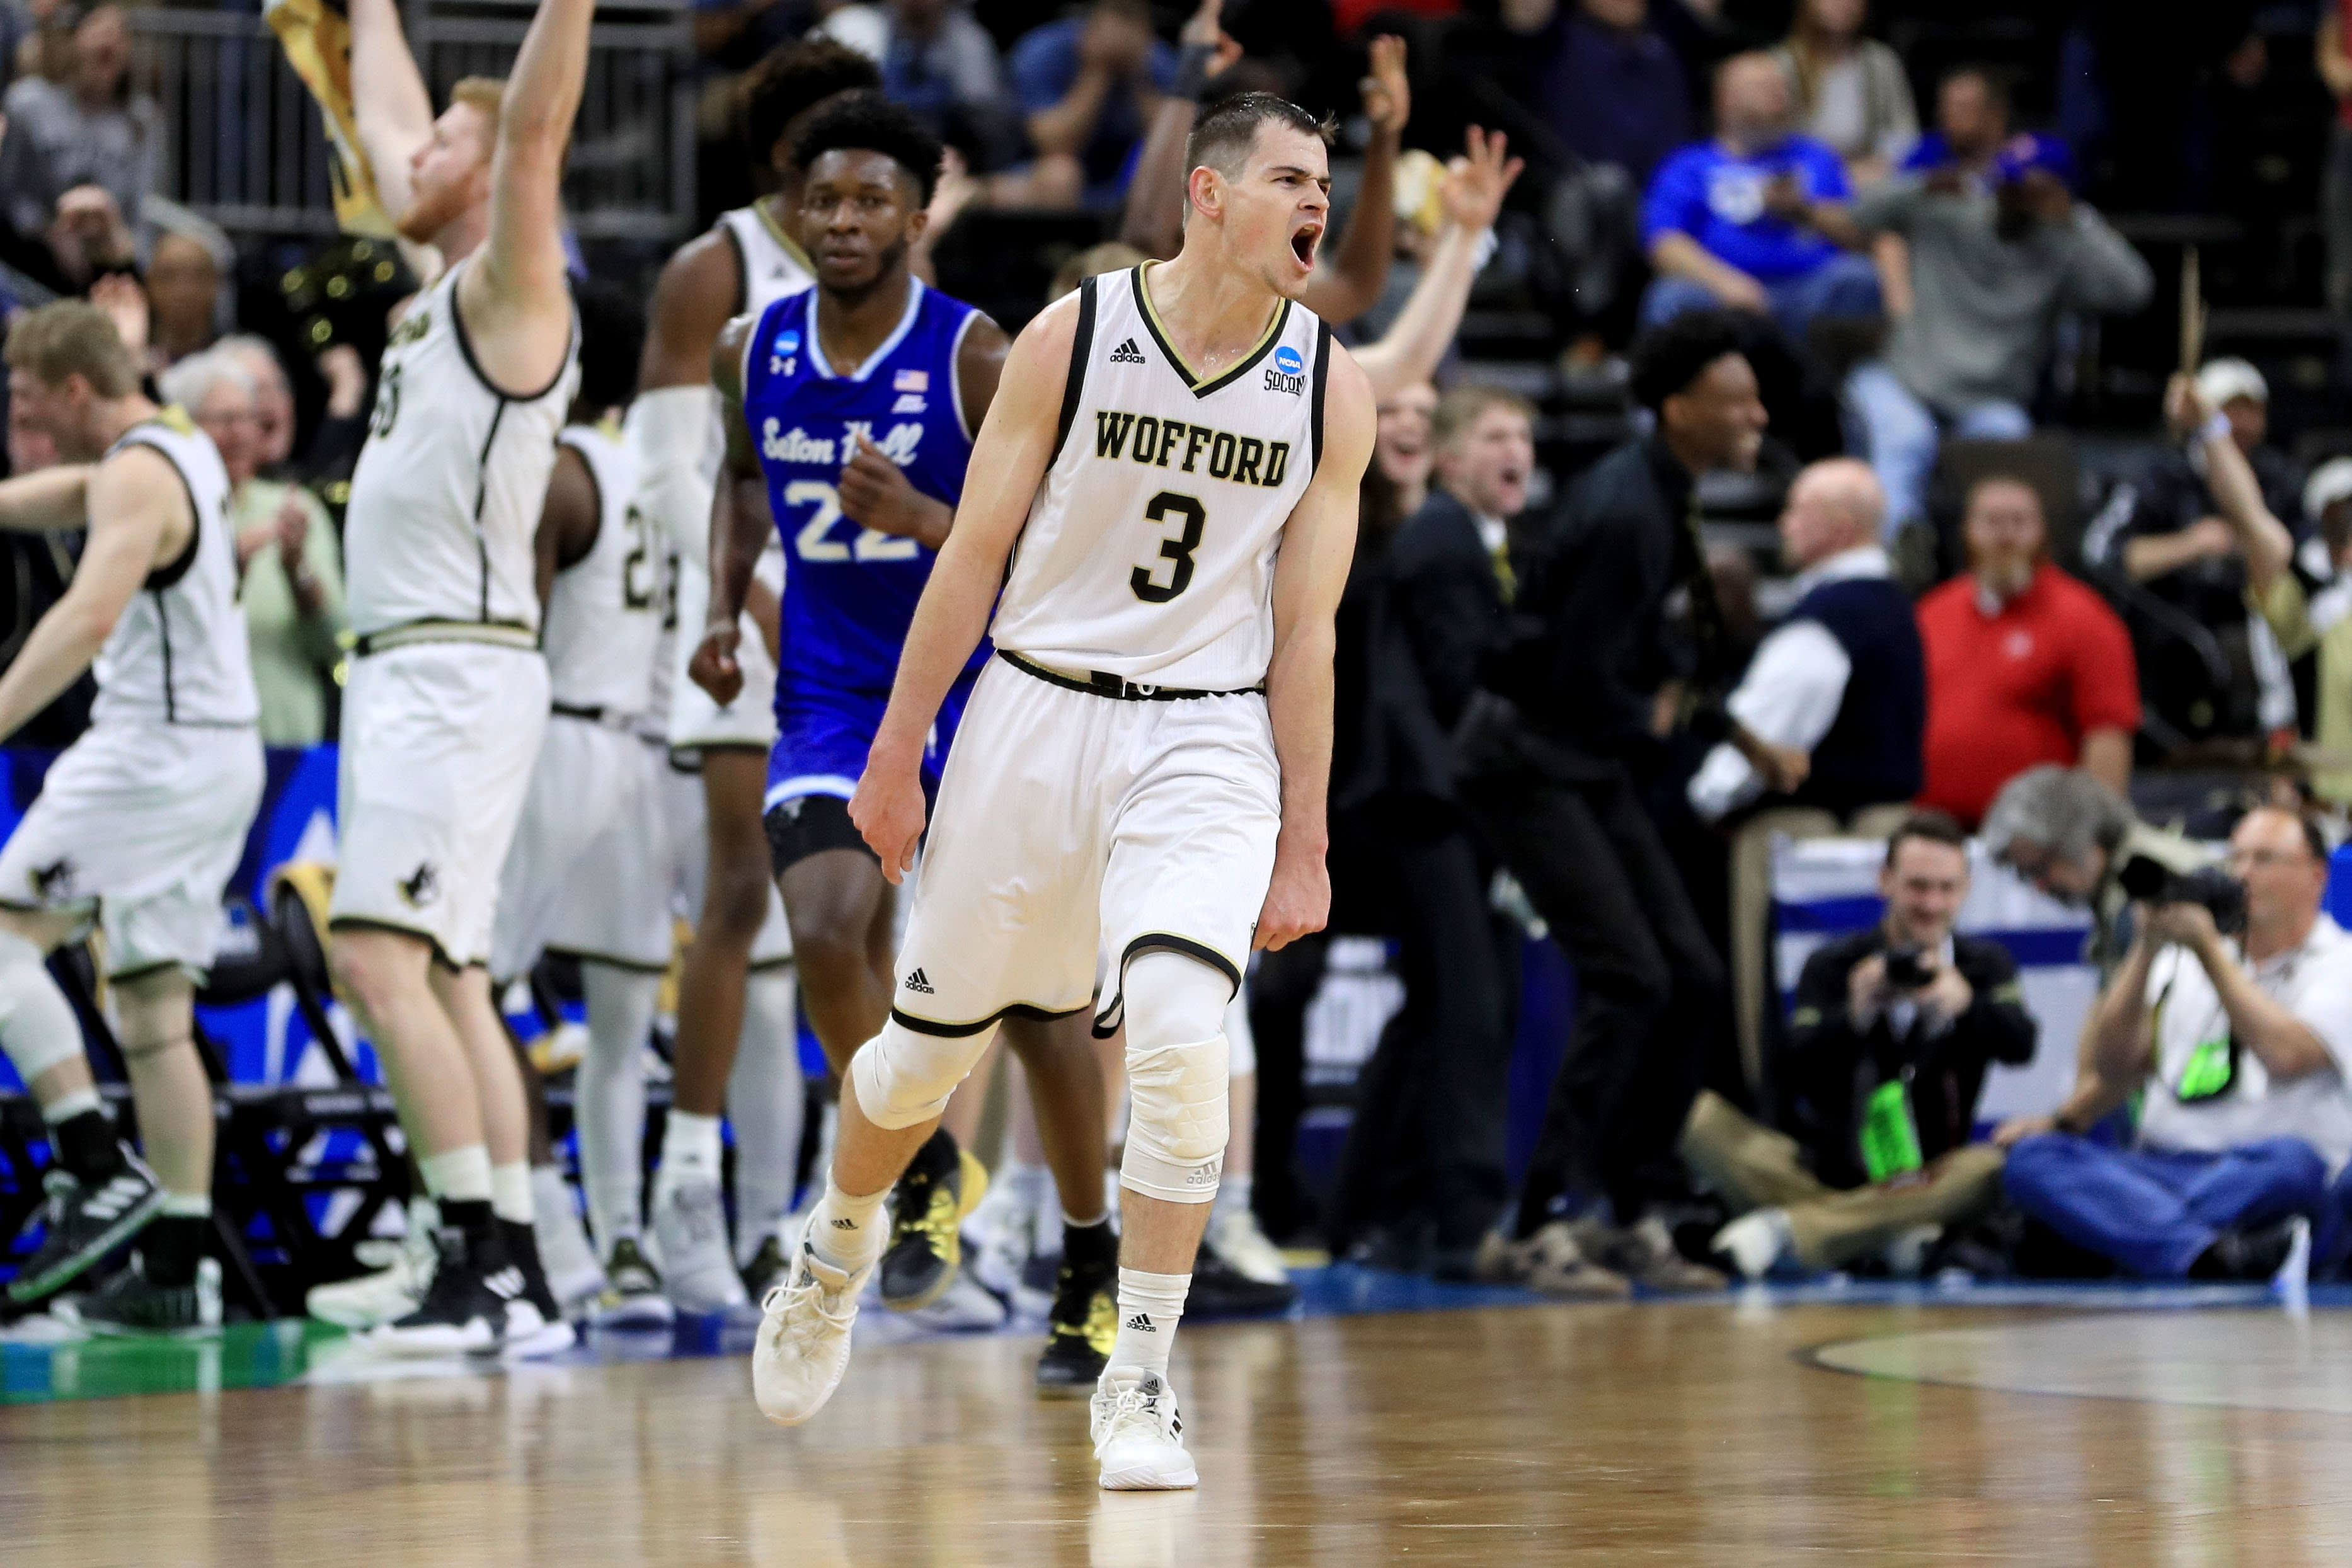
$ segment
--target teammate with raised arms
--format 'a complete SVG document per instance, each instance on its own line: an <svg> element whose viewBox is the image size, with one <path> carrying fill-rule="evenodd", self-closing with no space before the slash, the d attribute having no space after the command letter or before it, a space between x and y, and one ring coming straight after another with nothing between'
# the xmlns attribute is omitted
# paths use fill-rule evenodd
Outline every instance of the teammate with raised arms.
<svg viewBox="0 0 2352 1568"><path fill-rule="evenodd" d="M36 473L0 486L0 524L19 528L89 528L71 581L0 675L0 738L15 733L94 664L99 688L89 727L58 759L0 855L0 1043L39 1105L52 1147L43 1246L10 1285L12 1301L36 1301L63 1289L136 1232L138 1257L81 1303L82 1319L98 1329L186 1334L216 1332L222 1318L218 1263L202 1255L211 1224L214 1096L193 1040L193 988L214 961L224 888L239 863L266 777L223 461L213 443L179 408L160 409L142 393L139 370L107 314L86 301L59 301L19 317L6 338L13 417L50 438L72 467ZM102 930L118 1030L152 1171L121 1147L98 1096L75 1012L43 965L47 954L95 927Z"/></svg>
<svg viewBox="0 0 2352 1568"><path fill-rule="evenodd" d="M387 211L406 240L436 250L446 268L404 308L385 349L369 436L354 471L345 527L349 612L356 641L343 699L339 798L340 864L330 911L331 956L341 986L367 1022L441 1224L435 1280L415 1311L374 1331L387 1349L426 1355L497 1349L529 1354L572 1343L541 1270L534 1238L524 1089L486 976L499 884L549 716L550 679L540 649L534 540L577 371L577 329L560 228L559 180L585 72L593 0L541 0L507 82L461 80L437 120L391 0L352 0L352 75L357 127Z"/></svg>
<svg viewBox="0 0 2352 1568"><path fill-rule="evenodd" d="M1092 1428L1105 1489L1187 1488L1197 1484L1166 1369L1227 1138L1225 1010L1253 945L1276 947L1323 925L1330 900L1325 853L1335 612L1352 555L1358 486L1373 442L1373 402L1363 374L1296 297L1309 277L1329 210L1327 146L1314 119L1278 97L1245 93L1205 114L1192 134L1185 245L1174 261L1094 279L1034 319L1015 342L971 458L963 503L924 592L850 814L892 878L903 876L925 831L927 737L985 632L995 639L941 780L888 1021L851 1061L833 1166L784 1286L771 1293L753 1355L754 1396L769 1418L791 1425L816 1414L845 1372L859 1291L880 1253L882 1200L1004 1018L1071 1014L1089 1005L1100 946L1115 965L1097 1029L1126 1022L1130 1082L1116 1343L1093 1398Z"/></svg>

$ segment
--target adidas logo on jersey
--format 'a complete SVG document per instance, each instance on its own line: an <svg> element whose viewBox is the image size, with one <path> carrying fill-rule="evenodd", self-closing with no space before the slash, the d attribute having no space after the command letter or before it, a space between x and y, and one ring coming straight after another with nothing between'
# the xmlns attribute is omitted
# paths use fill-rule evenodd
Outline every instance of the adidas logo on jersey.
<svg viewBox="0 0 2352 1568"><path fill-rule="evenodd" d="M1156 1327L1147 1314L1139 1312L1129 1318L1122 1324L1123 1328L1138 1332L1157 1333Z"/></svg>
<svg viewBox="0 0 2352 1568"><path fill-rule="evenodd" d="M1132 337L1120 341L1108 357L1108 362L1115 363L1146 364L1148 361Z"/></svg>
<svg viewBox="0 0 2352 1568"><path fill-rule="evenodd" d="M933 987L928 980L922 969L919 967L908 976L904 983L906 988L916 993L927 995L935 994Z"/></svg>

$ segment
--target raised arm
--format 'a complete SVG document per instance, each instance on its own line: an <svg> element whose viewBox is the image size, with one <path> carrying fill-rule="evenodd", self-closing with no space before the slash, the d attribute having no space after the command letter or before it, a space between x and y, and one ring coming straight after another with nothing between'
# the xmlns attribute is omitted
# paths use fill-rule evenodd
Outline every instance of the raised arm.
<svg viewBox="0 0 2352 1568"><path fill-rule="evenodd" d="M23 532L46 533L80 528L86 521L85 500L90 466L87 465L56 465L0 482L0 528Z"/></svg>
<svg viewBox="0 0 2352 1568"><path fill-rule="evenodd" d="M1352 320L1377 303L1385 289L1395 246L1394 170L1411 107L1404 40L1386 36L1374 38L1370 47L1370 73L1360 84L1362 105L1372 131L1347 226L1333 251L1318 264L1301 295L1301 302L1335 326Z"/></svg>
<svg viewBox="0 0 2352 1568"><path fill-rule="evenodd" d="M1381 340L1357 352L1357 361L1370 382L1376 403L1431 378L1458 329L1478 267L1479 254L1507 192L1523 167L1523 160L1505 158L1508 139L1498 131L1490 138L1474 125L1467 132L1468 154L1453 162L1441 192L1448 223L1403 309Z"/></svg>
<svg viewBox="0 0 2352 1568"><path fill-rule="evenodd" d="M924 746L940 703L986 630L1012 550L1055 453L1079 301L1073 294L1042 312L1015 338L970 460L961 505L912 619L887 706L851 804L851 818L881 861L886 878L896 884L909 866L927 816L919 774Z"/></svg>
<svg viewBox="0 0 2352 1568"><path fill-rule="evenodd" d="M1219 26L1223 0L1203 0L1179 35L1181 54L1178 77L1171 91L1161 96L1150 121L1129 187L1118 239L1160 259L1171 258L1181 247L1188 170L1184 165L1184 147L1197 115L1197 102L1204 82L1238 61L1242 50Z"/></svg>
<svg viewBox="0 0 2352 1568"><path fill-rule="evenodd" d="M386 214L397 224L412 201L410 162L415 153L430 139L435 118L430 97L404 32L396 0L349 0L352 66L352 110L361 142Z"/></svg>
<svg viewBox="0 0 2352 1568"><path fill-rule="evenodd" d="M1360 481L1374 443L1375 406L1369 382L1349 354L1334 344L1327 378L1323 450L1314 477L1284 528L1271 590L1275 641L1267 678L1267 705L1281 777L1281 820L1272 878L1255 932L1255 946L1272 950L1324 927L1329 910L1327 801L1332 748L1335 619L1354 553Z"/></svg>
<svg viewBox="0 0 2352 1568"><path fill-rule="evenodd" d="M2223 520L2229 525L2246 558L2250 590L2258 597L2266 594L2272 583L2289 570L2294 548L2292 533L2268 509L2253 470L2230 434L2225 421L2204 404L2190 376L2178 372L2167 391L2167 416L2176 426L2191 430L2190 443L2206 459L2206 479Z"/></svg>
<svg viewBox="0 0 2352 1568"><path fill-rule="evenodd" d="M560 174L583 89L594 0L541 0L504 91L492 163L488 235L475 265L467 267L459 283L459 304L484 372L499 386L517 392L535 391L553 379L562 365L572 329L562 234Z"/></svg>
<svg viewBox="0 0 2352 1568"><path fill-rule="evenodd" d="M166 545L184 548L194 521L185 488L167 458L149 448L134 447L116 455L90 473L89 480L89 529L73 578L64 593L41 618L0 679L0 739L5 739L46 708L89 667L112 632L125 608L167 554Z"/></svg>

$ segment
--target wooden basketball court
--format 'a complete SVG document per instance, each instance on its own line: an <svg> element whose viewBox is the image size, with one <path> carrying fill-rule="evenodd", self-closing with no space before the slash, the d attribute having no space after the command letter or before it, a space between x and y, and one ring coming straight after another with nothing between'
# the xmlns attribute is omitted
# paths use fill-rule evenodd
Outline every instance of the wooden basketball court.
<svg viewBox="0 0 2352 1568"><path fill-rule="evenodd" d="M61 1399L0 1409L0 1562L14 1567L428 1563L452 1568L619 1564L1048 1564L1114 1568L1375 1563L2343 1563L2352 1552L2352 1311L2285 1312L2242 1292L1982 1294L1992 1305L1889 1291L1856 1305L1820 1291L1613 1306L1492 1306L1186 1328L1177 1374L1203 1484L1197 1494L1106 1495L1096 1489L1083 1408L1029 1396L1030 1336L862 1343L844 1391L813 1426L788 1432L757 1416L740 1354L626 1360L618 1346L491 1376L447 1367L393 1378L290 1324L248 1331L278 1341L170 1351L192 1392ZM50 1395L83 1393L107 1345L42 1350ZM257 1364L277 1354L306 1368L298 1385L239 1388ZM7 1397L33 1398L31 1351L9 1345Z"/></svg>

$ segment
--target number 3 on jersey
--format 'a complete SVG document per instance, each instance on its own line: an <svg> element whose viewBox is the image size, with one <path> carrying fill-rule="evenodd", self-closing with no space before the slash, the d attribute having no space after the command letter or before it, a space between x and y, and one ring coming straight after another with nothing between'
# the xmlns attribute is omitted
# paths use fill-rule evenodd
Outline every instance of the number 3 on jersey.
<svg viewBox="0 0 2352 1568"><path fill-rule="evenodd" d="M1194 574L1193 553L1202 541L1206 512L1198 498L1178 492L1162 490L1148 504L1144 515L1148 521L1164 526L1171 520L1181 519L1181 536L1162 539L1158 555L1171 564L1169 580L1164 585L1155 580L1156 564L1136 566L1129 580L1134 595L1147 603L1166 604L1187 591Z"/></svg>
<svg viewBox="0 0 2352 1568"><path fill-rule="evenodd" d="M815 502L816 509L795 537L795 548L802 559L813 562L878 562L912 560L918 557L920 547L915 538L889 535L872 528L860 528L853 542L845 543L829 537L843 517L835 486L816 480L794 480L786 486L783 497L786 507L797 508Z"/></svg>

